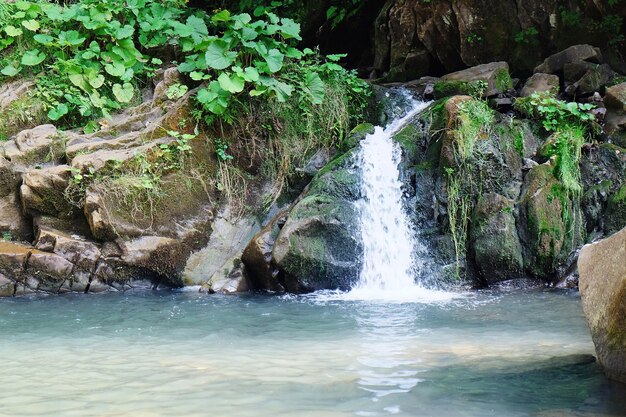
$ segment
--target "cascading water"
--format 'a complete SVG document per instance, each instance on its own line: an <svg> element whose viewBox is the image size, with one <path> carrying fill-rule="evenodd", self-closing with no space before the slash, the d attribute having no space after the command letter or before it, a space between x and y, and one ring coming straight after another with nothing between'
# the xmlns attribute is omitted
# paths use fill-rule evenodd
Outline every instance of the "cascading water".
<svg viewBox="0 0 626 417"><path fill-rule="evenodd" d="M378 127L361 142L359 160L362 171L362 191L364 198L360 202L361 226L364 249L364 260L359 282L349 294L349 298L362 299L408 300L427 300L449 299L451 294L427 289L415 282L416 270L420 262L414 255L422 245L417 240L403 204L403 191L399 168L401 150L398 144L393 140L393 136L397 133L431 103L411 99L411 108L406 115L395 120L385 128Z"/></svg>

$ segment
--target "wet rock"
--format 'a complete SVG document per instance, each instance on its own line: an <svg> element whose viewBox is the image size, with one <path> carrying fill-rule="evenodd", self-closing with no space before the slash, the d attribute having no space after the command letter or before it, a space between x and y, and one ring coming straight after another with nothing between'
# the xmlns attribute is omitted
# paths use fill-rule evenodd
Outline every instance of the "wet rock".
<svg viewBox="0 0 626 417"><path fill-rule="evenodd" d="M253 288L258 289L281 292L285 290L283 285L280 281L280 270L273 263L272 252L277 238L289 215L289 210L285 210L279 214L253 238L244 250L241 258L245 266Z"/></svg>
<svg viewBox="0 0 626 417"><path fill-rule="evenodd" d="M451 88L456 82L462 90L462 83L469 84L475 83L479 81L483 81L488 85L485 94L487 97L503 93L512 88L512 81L510 76L508 63L504 62L493 62L488 64L484 64L473 67L445 75L441 79L435 86L435 90L437 90L437 84L441 90L443 83L447 83ZM469 91L454 91L454 94L465 94Z"/></svg>
<svg viewBox="0 0 626 417"><path fill-rule="evenodd" d="M584 61L601 64L603 61L602 54L599 48L594 47L590 45L574 45L564 50L545 59L543 63L536 67L534 71L536 73L541 73L554 74L563 71L566 64L577 63Z"/></svg>
<svg viewBox="0 0 626 417"><path fill-rule="evenodd" d="M474 209L470 232L475 262L481 274L483 282L487 284L523 276L524 264L521 244L518 235L514 213L514 201L503 196L494 193L490 193L482 196Z"/></svg>
<svg viewBox="0 0 626 417"><path fill-rule="evenodd" d="M178 287L182 286L181 274L186 260L189 255L189 250L177 240L158 236L144 236L130 241L117 241L122 251L121 261L126 265L130 267L134 267L138 270L144 270L149 280L159 281L173 287ZM143 278L139 276L137 278Z"/></svg>
<svg viewBox="0 0 626 417"><path fill-rule="evenodd" d="M604 98L604 102L607 108L624 112L626 112L626 82L624 82L607 88Z"/></svg>
<svg viewBox="0 0 626 417"><path fill-rule="evenodd" d="M0 274L0 297L10 297L14 295L15 291L15 283L4 275Z"/></svg>
<svg viewBox="0 0 626 417"><path fill-rule="evenodd" d="M550 92L556 94L559 92L560 85L560 81L557 75L541 73L535 73L529 78L520 93L520 97L526 97L530 96L535 93Z"/></svg>
<svg viewBox="0 0 626 417"><path fill-rule="evenodd" d="M235 258L230 260L230 269L216 272L207 282L204 287L208 287L208 293L233 294L247 292L249 289L248 281L246 277L241 259Z"/></svg>
<svg viewBox="0 0 626 417"><path fill-rule="evenodd" d="M284 286L287 291L297 293L325 289L349 289L356 280L360 269L362 246L358 216L354 202L360 195L358 173L354 165L355 151L351 151L335 160L318 173L305 197L296 204L276 240L272 254L275 264L283 276Z"/></svg>
<svg viewBox="0 0 626 417"><path fill-rule="evenodd" d="M582 248L578 263L578 267L580 275L579 284L585 315L589 325L599 361L610 378L626 383L626 234L626 228L611 237Z"/></svg>
<svg viewBox="0 0 626 417"><path fill-rule="evenodd" d="M212 224L211 234L205 248L193 253L187 262L184 272L184 280L186 285L199 285L205 283L216 274L228 275L232 268L232 259L239 257L250 240L260 229L259 221L255 216L249 215L241 216L227 208L217 214ZM224 274L225 269L228 273Z"/></svg>
<svg viewBox="0 0 626 417"><path fill-rule="evenodd" d="M525 268L533 275L544 279L551 278L556 271L557 266L569 253L566 241L566 226L563 221L563 210L572 210L571 203L562 197L563 192L560 184L553 174L554 164L550 161L533 167L526 176L521 201L520 216L522 225L520 232L525 253Z"/></svg>

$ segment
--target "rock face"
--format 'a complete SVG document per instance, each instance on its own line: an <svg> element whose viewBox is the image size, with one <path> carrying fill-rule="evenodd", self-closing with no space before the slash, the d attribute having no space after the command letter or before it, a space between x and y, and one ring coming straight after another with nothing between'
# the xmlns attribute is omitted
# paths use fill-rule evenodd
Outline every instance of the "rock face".
<svg viewBox="0 0 626 417"><path fill-rule="evenodd" d="M300 293L324 289L349 289L358 277L363 252L359 224L359 216L354 202L360 197L359 175L356 165L356 151L353 150L336 159L319 172L312 182L308 189L288 212L281 212L258 234L252 240L245 250L242 258L253 288L274 291L284 291Z"/></svg>
<svg viewBox="0 0 626 417"><path fill-rule="evenodd" d="M598 358L608 376L613 379L626 383L626 228L622 231L602 241L582 247L578 263L580 292L586 317L590 327Z"/></svg>
<svg viewBox="0 0 626 417"><path fill-rule="evenodd" d="M312 183L309 192L291 211L288 219L282 228L276 240L272 253L273 261L283 275L284 285L287 290L293 292L304 292L325 289L349 289L358 277L363 249L361 241L358 212L354 203L360 196L359 175L355 165L355 155L350 152L324 168Z"/></svg>
<svg viewBox="0 0 626 417"><path fill-rule="evenodd" d="M530 72L544 58L555 51L579 43L590 43L604 48L606 58L617 58L611 62L615 68L623 68L623 60L609 42L609 37L600 30L589 30L607 14L624 15L624 6L620 4L609 8L603 2L588 2L578 5L581 18L574 22L562 13L563 2L553 0L547 1L534 0L521 2L513 0L505 0L496 2L484 0L447 0L427 1L388 0L381 9L375 25L375 70L388 81L405 81L423 76L454 71L462 68L499 60L508 61L517 72ZM582 60L596 59L600 53L593 47L581 46L540 65L537 72L547 72L560 71L565 62L573 55Z"/></svg>
<svg viewBox="0 0 626 417"><path fill-rule="evenodd" d="M520 277L524 275L524 267L523 250L519 238L514 215L514 201L494 193L483 195L474 210L470 233L475 256L475 261L481 275L487 284L499 281Z"/></svg>

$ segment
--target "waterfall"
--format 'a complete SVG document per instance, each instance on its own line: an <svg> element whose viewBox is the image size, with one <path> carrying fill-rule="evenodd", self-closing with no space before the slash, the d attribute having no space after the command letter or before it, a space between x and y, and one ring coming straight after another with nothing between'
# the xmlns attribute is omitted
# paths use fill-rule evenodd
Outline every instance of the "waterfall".
<svg viewBox="0 0 626 417"><path fill-rule="evenodd" d="M363 199L358 203L361 215L361 227L364 249L364 259L359 281L349 294L352 299L385 299L404 300L449 298L450 294L426 289L415 280L420 262L415 253L423 251L423 247L417 239L403 203L403 191L399 167L401 160L401 149L392 137L428 106L430 102L411 100L411 108L406 115L393 121L385 128L378 127L360 143L359 161L362 172L362 189Z"/></svg>

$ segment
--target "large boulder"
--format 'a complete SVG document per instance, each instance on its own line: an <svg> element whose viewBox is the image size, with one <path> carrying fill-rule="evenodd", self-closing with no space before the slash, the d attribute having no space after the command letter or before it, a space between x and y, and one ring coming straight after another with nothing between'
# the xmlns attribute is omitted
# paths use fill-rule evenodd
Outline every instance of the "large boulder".
<svg viewBox="0 0 626 417"><path fill-rule="evenodd" d="M475 262L479 270L484 283L489 284L500 281L521 277L524 271L524 264L522 248L518 235L514 213L514 201L503 196L494 193L490 193L482 196L475 207L470 229L470 233Z"/></svg>
<svg viewBox="0 0 626 417"><path fill-rule="evenodd" d="M578 260L579 284L584 311L589 325L599 361L610 378L626 383L626 228L609 238L583 247Z"/></svg>
<svg viewBox="0 0 626 417"><path fill-rule="evenodd" d="M574 220L577 208L568 197L559 181L554 175L554 161L551 160L543 164L534 166L526 175L521 199L520 216L521 224L520 233L525 253L525 266L527 271L533 275L545 279L552 279L560 263L567 257L577 241L570 234L574 232L574 226L565 222L566 217ZM564 212L570 213L564 217Z"/></svg>
<svg viewBox="0 0 626 417"><path fill-rule="evenodd" d="M544 61L544 62L535 68L534 72L541 73L555 74L563 71L566 65L574 63L586 62L599 63L603 62L602 54L599 48L589 45L583 44L585 45L575 45L548 57Z"/></svg>
<svg viewBox="0 0 626 417"><path fill-rule="evenodd" d="M509 72L509 65L505 62L493 62L486 64L479 65L467 69L444 75L439 82L439 89L443 89L442 84L448 84L451 90L456 83L460 86L475 83L481 81L486 83L487 88L485 92L485 96L491 96L503 93L512 88L512 81ZM438 84L435 84L435 91L438 87ZM463 91L459 91L461 94Z"/></svg>
<svg viewBox="0 0 626 417"><path fill-rule="evenodd" d="M520 93L520 97L528 97L535 93L542 93L549 92L555 94L559 93L560 81L557 75L541 73L535 73L527 80Z"/></svg>
<svg viewBox="0 0 626 417"><path fill-rule="evenodd" d="M282 281L286 290L290 292L305 292L326 289L349 289L358 278L363 250L360 232L358 209L354 203L360 196L359 172L355 164L356 151L350 151L332 162L319 173L313 181L306 196L295 205L276 239L272 254L275 265L283 276Z"/></svg>

